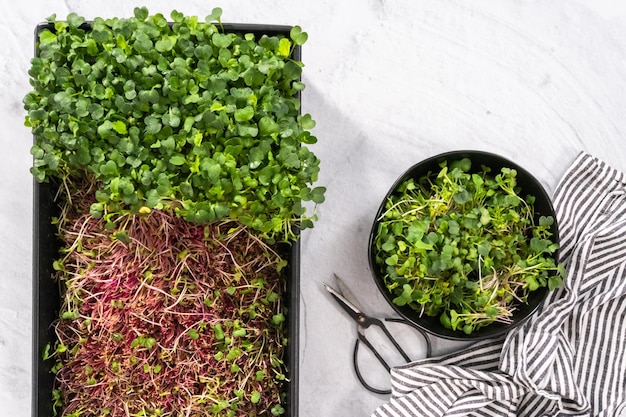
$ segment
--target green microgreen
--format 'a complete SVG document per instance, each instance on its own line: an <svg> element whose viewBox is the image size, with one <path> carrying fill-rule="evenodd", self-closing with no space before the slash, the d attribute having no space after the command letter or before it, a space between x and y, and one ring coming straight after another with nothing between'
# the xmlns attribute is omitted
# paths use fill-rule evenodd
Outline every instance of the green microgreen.
<svg viewBox="0 0 626 417"><path fill-rule="evenodd" d="M316 218L314 206L324 200L324 187L314 187L319 171L319 160L307 146L317 141L310 131L316 124L309 114L300 115L299 93L305 86L300 80L303 64L294 58L294 49L306 42L308 35L297 25L288 36L253 33L224 33L221 22L222 9L215 8L204 22L176 11L171 12L171 25L162 14L149 15L147 8L136 8L133 18L97 19L85 27L83 17L71 13L65 22L51 17L48 26L40 31L37 44L38 56L32 60L29 76L33 89L23 99L27 124L37 139L31 150L34 158L32 173L38 181L78 174L98 181L98 199L91 208L92 216L99 217L128 210L136 213L143 209L171 209L186 220L201 223L224 219L237 220L258 231L269 240L291 240L296 238L295 225L301 229L311 227ZM313 214L307 214L307 202L313 205Z"/></svg>
<svg viewBox="0 0 626 417"><path fill-rule="evenodd" d="M379 218L374 242L376 263L384 277L385 285L394 297L393 302L400 306L408 306L425 315L438 316L444 327L469 334L495 321L509 323L518 303L524 303L531 292L546 286L553 290L561 285L565 270L553 259L559 245L552 241L552 217L534 215L534 196L522 196L518 187L516 170L505 167L493 174L487 166L473 171L471 161L466 158L452 163L442 162L439 171L419 179L408 179L401 183L387 201L384 212Z"/></svg>

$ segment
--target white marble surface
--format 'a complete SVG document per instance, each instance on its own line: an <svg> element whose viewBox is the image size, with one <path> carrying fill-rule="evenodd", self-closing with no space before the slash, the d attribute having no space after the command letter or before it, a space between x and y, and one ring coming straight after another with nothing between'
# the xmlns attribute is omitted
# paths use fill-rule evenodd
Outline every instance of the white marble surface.
<svg viewBox="0 0 626 417"><path fill-rule="evenodd" d="M269 0L212 2L189 0L183 2L147 1L150 11L168 13L174 7L186 14L207 15L215 5L224 8L223 21L301 25L310 35L303 50L305 91L303 98L304 111L313 114L319 143L312 147L321 159L320 185L328 186L327 201L319 209L319 223L302 235L302 307L300 361L300 417L367 416L387 398L367 393L355 380L351 365L352 345L356 334L354 326L322 290L322 282L331 280L333 272L339 273L373 314L390 315L391 311L377 291L368 269L366 241L378 203L393 181L410 165L433 154L456 149L478 149L499 153L514 160L538 176L550 192L578 151L587 151L626 171L626 4L609 0L484 0L462 1L438 0ZM0 175L0 416L29 417L31 397L31 246L32 180L29 174L31 135L23 125L22 97L29 91L28 72L34 25L53 13L63 18L71 10L88 18L132 15L134 4L128 1L26 0L0 3L0 118L2 149ZM454 349L459 346L437 341L435 351Z"/></svg>

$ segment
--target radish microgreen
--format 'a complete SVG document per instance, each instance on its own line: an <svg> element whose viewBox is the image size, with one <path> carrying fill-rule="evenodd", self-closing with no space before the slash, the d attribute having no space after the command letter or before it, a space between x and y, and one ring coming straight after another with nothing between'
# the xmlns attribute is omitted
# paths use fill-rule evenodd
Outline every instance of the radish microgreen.
<svg viewBox="0 0 626 417"><path fill-rule="evenodd" d="M33 59L29 73L34 90L25 96L26 122L37 139L31 151L34 157L33 175L40 181L79 173L98 182L98 200L91 208L91 214L96 217L128 210L171 208L186 220L201 223L223 219L235 219L260 232L269 239L291 240L296 238L295 225L301 229L312 227L315 213L309 215L302 202L311 202L314 206L324 200L324 187L312 187L319 173L319 159L305 146L318 140L309 131L316 125L309 114L300 115L299 93L305 86L300 80L303 64L293 57L294 48L307 42L307 35L298 25L292 28L290 38L249 33L224 33L221 27L221 9L217 8L202 22L173 10L171 26L161 14L149 15L146 8L136 8L134 17L123 19L94 19L89 28L83 26L84 18L70 14L65 22L50 18L50 26L39 33L37 57Z"/></svg>
<svg viewBox="0 0 626 417"><path fill-rule="evenodd" d="M309 36L295 25L288 36L227 32L221 22L222 9L216 8L202 21L173 10L170 23L160 12L152 16L144 6L130 18L95 19L90 22L72 12L64 22L53 16L39 32L37 52L29 70L33 91L25 96L26 121L35 136L32 173L38 181L54 180L65 203L60 217L54 220L64 244L52 266L62 286L62 307L54 328L58 339L43 350L44 360L54 359L53 409L64 416L99 415L103 416L220 415L235 416L284 414L286 368L283 358L288 339L284 301L286 261L277 240L292 243L301 229L313 226L316 205L324 201L325 187L316 187L320 161L306 146L317 142L311 131L316 125L310 114L301 114L299 94L306 86L300 81L303 65L295 53Z"/></svg>
<svg viewBox="0 0 626 417"><path fill-rule="evenodd" d="M285 283L280 273L285 263L277 249L269 246L243 225L233 222L216 222L206 225L194 224L161 209L142 216L120 214L109 219L117 227L104 229L104 220L89 216L90 197L85 190L72 190L74 199L59 222L60 234L66 247L82 248L68 251L59 260L58 276L65 289L60 310L65 312L54 325L58 340L44 349L43 358L57 360L53 370L56 375L54 406L65 415L101 415L106 409L112 415L155 415L157 406L163 415L227 415L231 416L278 415L283 414L285 365L282 359L287 341L285 335L286 310L281 306ZM114 237L124 227L125 243Z"/></svg>
<svg viewBox="0 0 626 417"><path fill-rule="evenodd" d="M565 273L561 265L557 265L553 256L559 247L552 239L551 226L555 219L541 215L536 223L533 206L535 197L519 195L516 170L505 167L493 174L487 166L471 172L471 161L466 158L449 164L441 163L439 171L418 180L408 179L401 183L387 201L384 213L380 216L374 241L376 262L384 276L385 285L394 296L393 302L400 306L409 306L422 314L437 316L446 328L470 333L495 321L509 323L516 304L525 302L531 292L546 286L551 290L560 286Z"/></svg>

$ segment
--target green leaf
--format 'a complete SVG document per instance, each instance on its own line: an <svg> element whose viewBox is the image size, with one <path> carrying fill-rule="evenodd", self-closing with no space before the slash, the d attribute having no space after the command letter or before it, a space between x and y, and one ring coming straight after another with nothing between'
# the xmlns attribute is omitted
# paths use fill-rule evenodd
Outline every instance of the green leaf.
<svg viewBox="0 0 626 417"><path fill-rule="evenodd" d="M498 308L496 307L491 306L486 309L485 312L488 317L494 319L498 316L499 312L500 312Z"/></svg>
<svg viewBox="0 0 626 417"><path fill-rule="evenodd" d="M161 131L162 125L158 118L151 116L147 116L144 122L146 126L145 131L145 133L153 135Z"/></svg>
<svg viewBox="0 0 626 417"><path fill-rule="evenodd" d="M236 122L246 122L252 119L255 113L253 108L251 106L247 106L241 109L237 109L234 114Z"/></svg>
<svg viewBox="0 0 626 417"><path fill-rule="evenodd" d="M170 36L169 36L159 40L155 43L155 49L159 52L163 53L171 51L174 47L176 42L176 37Z"/></svg>
<svg viewBox="0 0 626 417"><path fill-rule="evenodd" d="M482 186L484 184L484 180L482 176L478 174L474 173L471 177L473 182L477 188Z"/></svg>
<svg viewBox="0 0 626 417"><path fill-rule="evenodd" d="M290 37L294 42L297 45L303 45L308 39L308 34L305 32L303 32L301 27L296 25L290 31Z"/></svg>
<svg viewBox="0 0 626 417"><path fill-rule="evenodd" d="M104 205L101 203L93 203L90 207L90 215L95 218L97 219L101 218L102 214L104 210Z"/></svg>
<svg viewBox="0 0 626 417"><path fill-rule="evenodd" d="M181 122L180 116L176 113L170 110L168 113L164 114L162 120L164 124L172 127L175 128L179 127Z"/></svg>
<svg viewBox="0 0 626 417"><path fill-rule="evenodd" d="M299 121L303 129L308 130L309 130L313 129L316 125L315 121L312 118L310 114L306 114L298 117Z"/></svg>
<svg viewBox="0 0 626 417"><path fill-rule="evenodd" d="M272 323L277 326L282 324L285 320L284 314L280 313L272 316Z"/></svg>
<svg viewBox="0 0 626 417"><path fill-rule="evenodd" d="M454 236L458 235L460 232L460 227L458 223L454 220L450 220L448 223L448 233L449 233Z"/></svg>
<svg viewBox="0 0 626 417"><path fill-rule="evenodd" d="M114 161L108 160L104 165L100 166L100 173L105 176L110 176L108 177L117 176L118 174L118 169L116 164Z"/></svg>
<svg viewBox="0 0 626 417"><path fill-rule="evenodd" d="M271 411L272 415L277 416L283 415L285 413L285 409L279 404L275 404L271 409Z"/></svg>
<svg viewBox="0 0 626 417"><path fill-rule="evenodd" d="M118 134L126 135L128 133L127 130L126 124L122 121L116 121L112 123L111 126Z"/></svg>
<svg viewBox="0 0 626 417"><path fill-rule="evenodd" d="M260 401L261 397L261 395L259 391L254 390L251 394L250 401L255 404L256 404Z"/></svg>
<svg viewBox="0 0 626 417"><path fill-rule="evenodd" d="M471 168L472 164L471 160L468 158L462 158L462 159L452 162L450 165L451 170L456 168L457 169L461 170L463 172L469 172Z"/></svg>
<svg viewBox="0 0 626 417"><path fill-rule="evenodd" d="M266 75L256 68L252 67L244 73L244 81L248 87L258 87L263 85L266 79Z"/></svg>
<svg viewBox="0 0 626 417"><path fill-rule="evenodd" d="M229 407L229 402L226 400L218 400L217 404L214 404L211 408L211 412L216 415L217 415L223 410L224 410Z"/></svg>
<svg viewBox="0 0 626 417"><path fill-rule="evenodd" d="M451 320L449 316L446 312L443 312L440 316L440 322L445 328L452 329L452 325Z"/></svg>
<svg viewBox="0 0 626 417"><path fill-rule="evenodd" d="M69 14L68 13L67 20L68 23L71 28L77 28L82 24L84 23L85 19L82 17L77 15L77 14L73 12Z"/></svg>
<svg viewBox="0 0 626 417"><path fill-rule="evenodd" d="M297 64L292 61L288 61L284 66L283 71L283 76L284 76L286 80L295 80L299 79L302 73L302 68Z"/></svg>
<svg viewBox="0 0 626 417"><path fill-rule="evenodd" d="M290 55L291 49L291 43L288 39L284 38L282 38L279 43L278 52L279 54L284 56L286 57Z"/></svg>
<svg viewBox="0 0 626 417"><path fill-rule="evenodd" d="M386 252L390 252L395 251L397 246L396 247L395 239L391 239L386 242L381 246L382 250Z"/></svg>
<svg viewBox="0 0 626 417"><path fill-rule="evenodd" d="M551 242L550 240L537 238L532 238L530 242L530 247L533 252L538 253L542 253L550 246Z"/></svg>
<svg viewBox="0 0 626 417"><path fill-rule="evenodd" d="M530 291L536 291L540 286L538 282L534 276L531 275L526 277L525 281Z"/></svg>
<svg viewBox="0 0 626 417"><path fill-rule="evenodd" d="M186 158L181 154L175 154L170 158L169 162L174 165L179 166L183 165L186 161Z"/></svg>
<svg viewBox="0 0 626 417"><path fill-rule="evenodd" d="M300 168L300 159L296 150L289 147L283 147L279 152L278 156L285 166L291 168Z"/></svg>
<svg viewBox="0 0 626 417"><path fill-rule="evenodd" d="M221 8L217 7L215 7L214 9L213 7L211 14L205 17L206 22L210 22L214 21L219 22L223 12Z"/></svg>
<svg viewBox="0 0 626 417"><path fill-rule="evenodd" d="M50 353L50 347L51 349L50 343L47 343L44 349L44 351L42 355L42 358L44 361L49 359L53 356Z"/></svg>
<svg viewBox="0 0 626 417"><path fill-rule="evenodd" d="M312 201L317 204L322 204L325 200L325 196L326 188L324 187L315 187L312 191Z"/></svg>
<svg viewBox="0 0 626 417"><path fill-rule="evenodd" d="M261 134L265 135L269 135L280 132L280 128L279 124L274 121L271 117L265 116L260 119L258 123Z"/></svg>
<svg viewBox="0 0 626 417"><path fill-rule="evenodd" d="M135 7L134 10L134 15L136 19L140 21L144 21L148 18L149 14L149 13L148 9L144 6L140 7Z"/></svg>
<svg viewBox="0 0 626 417"><path fill-rule="evenodd" d="M548 227L552 225L554 222L554 218L551 216L540 216L539 221L539 225L542 226Z"/></svg>
<svg viewBox="0 0 626 417"><path fill-rule="evenodd" d="M215 338L218 340L224 340L225 336L223 329L221 324L218 323L213 326L213 327Z"/></svg>
<svg viewBox="0 0 626 417"><path fill-rule="evenodd" d="M467 190L464 189L454 194L453 198L456 203L461 205L469 202L472 198L470 194Z"/></svg>
<svg viewBox="0 0 626 417"><path fill-rule="evenodd" d="M242 355L242 353L241 349L237 347L233 347L228 353L226 356L226 360L229 361L233 361L238 358Z"/></svg>
<svg viewBox="0 0 626 417"><path fill-rule="evenodd" d="M212 159L213 158L208 157L203 159L200 164L201 173L208 179L214 182L218 180L222 172L222 169L219 163Z"/></svg>
<svg viewBox="0 0 626 417"><path fill-rule="evenodd" d="M97 131L98 135L105 139L111 136L111 131L113 128L112 124L109 120L105 120L102 124L98 126Z"/></svg>
<svg viewBox="0 0 626 417"><path fill-rule="evenodd" d="M216 33L212 35L212 41L215 46L219 48L227 48L231 45L232 41L231 37L228 34Z"/></svg>
<svg viewBox="0 0 626 417"><path fill-rule="evenodd" d="M144 347L145 347L148 349L150 349L156 346L156 339L155 339L151 337L147 337L149 338L145 338L145 339L143 342Z"/></svg>
<svg viewBox="0 0 626 417"><path fill-rule="evenodd" d="M124 230L120 230L115 233L114 236L116 239L124 243L130 243L133 241L132 240Z"/></svg>
<svg viewBox="0 0 626 417"><path fill-rule="evenodd" d="M413 288L408 284L404 284L402 287L402 292L400 295L393 299L394 304L399 306L403 306L412 302L413 300L412 296L413 294Z"/></svg>
<svg viewBox="0 0 626 417"><path fill-rule="evenodd" d="M237 131L240 136L245 137L256 137L258 134L258 128L257 126L253 124L248 124L242 123L237 126Z"/></svg>
<svg viewBox="0 0 626 417"><path fill-rule="evenodd" d="M161 141L160 142L160 147L167 152L173 152L176 147L176 143L175 139L171 136L168 136L167 138Z"/></svg>
<svg viewBox="0 0 626 417"><path fill-rule="evenodd" d="M488 256L491 250L491 244L489 241L485 240L478 244L477 249L478 254L483 256L484 257Z"/></svg>
<svg viewBox="0 0 626 417"><path fill-rule="evenodd" d="M175 10L173 10L170 15L173 21L176 22L182 22L184 18L184 16L182 13Z"/></svg>
<svg viewBox="0 0 626 417"><path fill-rule="evenodd" d="M74 320L78 317L76 313L75 312L67 311L62 313L61 318L65 320Z"/></svg>
<svg viewBox="0 0 626 417"><path fill-rule="evenodd" d="M47 29L44 29L44 30L40 32L39 37L40 42L43 44L51 44L57 41L57 36Z"/></svg>
<svg viewBox="0 0 626 417"><path fill-rule="evenodd" d="M448 312L450 313L450 317L451 329L456 330L463 320L460 318L458 313L455 309L452 309Z"/></svg>

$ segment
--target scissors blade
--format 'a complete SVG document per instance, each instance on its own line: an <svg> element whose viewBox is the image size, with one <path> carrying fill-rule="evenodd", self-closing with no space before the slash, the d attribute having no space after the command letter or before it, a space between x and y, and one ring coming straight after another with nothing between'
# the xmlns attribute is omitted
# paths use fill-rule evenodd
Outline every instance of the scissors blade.
<svg viewBox="0 0 626 417"><path fill-rule="evenodd" d="M351 291L339 276L333 273L335 282L340 292L344 297L347 300L358 309L362 314L363 309L359 302Z"/></svg>
<svg viewBox="0 0 626 417"><path fill-rule="evenodd" d="M323 284L326 289L341 306L355 321L359 322L360 318L362 317L362 313L360 309L359 309L348 300L340 293L336 290L325 283Z"/></svg>

